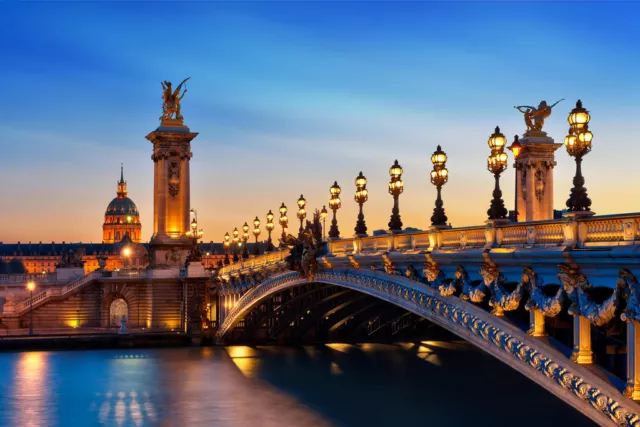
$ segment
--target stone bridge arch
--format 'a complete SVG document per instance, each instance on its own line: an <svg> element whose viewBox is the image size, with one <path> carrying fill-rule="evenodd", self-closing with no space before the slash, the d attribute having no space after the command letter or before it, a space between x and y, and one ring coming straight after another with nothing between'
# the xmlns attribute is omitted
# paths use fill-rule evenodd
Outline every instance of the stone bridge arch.
<svg viewBox="0 0 640 427"><path fill-rule="evenodd" d="M426 319L459 336L515 369L600 424L640 425L640 418L636 404L623 396L616 388L587 368L572 361L563 354L545 342L529 336L524 332L501 318L494 316L471 303L454 296L442 296L434 289L422 283L403 276L372 270L343 268L322 270L315 275L313 282L343 287L364 293L396 305ZM216 336L219 341L251 310L264 299L278 292L310 282L295 272L288 271L269 278L253 287L242 296L228 313L217 332Z"/></svg>

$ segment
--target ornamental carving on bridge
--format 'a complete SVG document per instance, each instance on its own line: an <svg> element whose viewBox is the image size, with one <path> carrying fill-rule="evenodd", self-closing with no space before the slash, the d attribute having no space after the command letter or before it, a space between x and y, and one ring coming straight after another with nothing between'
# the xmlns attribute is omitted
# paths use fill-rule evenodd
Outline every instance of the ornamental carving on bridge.
<svg viewBox="0 0 640 427"><path fill-rule="evenodd" d="M317 255L318 249L318 243L315 238L313 230L308 221L307 227L298 239L289 233L283 241L281 238L281 244L290 248L290 253L285 259L288 269L299 272L300 276L304 277L311 281L313 280L318 269Z"/></svg>
<svg viewBox="0 0 640 427"><path fill-rule="evenodd" d="M556 317L562 310L565 299L565 294L562 286L559 287L555 295L550 297L546 296L542 289L544 284L543 279L538 276L530 267L525 267L523 270L523 274L521 282L527 286L529 294L529 299L525 306L526 311L539 310L545 317Z"/></svg>
<svg viewBox="0 0 640 427"><path fill-rule="evenodd" d="M183 120L183 117L181 113L181 101L187 91L185 83L191 78L187 78L181 82L175 90L173 90L172 83L167 81L161 82L163 90L163 106L162 104L163 113L160 118L161 124L182 124ZM185 88L180 96L180 90L184 84Z"/></svg>
<svg viewBox="0 0 640 427"><path fill-rule="evenodd" d="M480 310L471 310L457 303L455 299L445 298L427 289L421 290L404 277L373 277L364 270L342 270L332 269L318 272L316 278L321 281L362 291L410 310L428 319L447 326L453 332L463 333L476 344L502 359L514 361L519 364L519 370L530 375L540 375L548 379L547 388L560 387L619 425L631 426L637 425L638 416L618 394L606 386L604 380L584 376L584 370L575 369L576 365L542 341L528 339L525 334L517 331L507 323ZM220 339L242 315L244 309L270 293L286 288L289 283L296 283L300 278L293 273L285 273L268 280L245 294L231 312L217 333ZM521 284L540 287L542 283L531 269L525 269ZM463 269L459 267L456 276L464 277ZM624 275L625 280L632 280L629 276Z"/></svg>
<svg viewBox="0 0 640 427"><path fill-rule="evenodd" d="M618 287L624 287L626 290L626 296L627 302L625 310L621 315L621 320L627 322L636 321L640 321L640 290L638 287L638 282L634 275L629 270L623 269L619 271L619 276L617 284Z"/></svg>

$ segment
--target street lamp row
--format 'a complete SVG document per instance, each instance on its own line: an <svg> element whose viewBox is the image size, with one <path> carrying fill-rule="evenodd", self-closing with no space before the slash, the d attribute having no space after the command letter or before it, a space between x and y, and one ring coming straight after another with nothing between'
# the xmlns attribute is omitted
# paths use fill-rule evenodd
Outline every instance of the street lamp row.
<svg viewBox="0 0 640 427"><path fill-rule="evenodd" d="M590 152L593 135L588 128L590 117L589 113L583 106L579 99L568 117L570 127L569 132L565 140L565 145L570 156L575 157L576 163L576 173L567 206L570 212L583 212L590 213L591 200L588 198L581 170L582 158ZM500 187L500 175L506 170L508 158L503 149L508 148L513 154L515 161L519 158L523 148L516 134L510 147L506 147L506 139L498 126L488 140L490 151L487 161L487 169L494 175L495 183L490 207L487 212L489 220L506 220L507 212ZM442 188L448 181L447 156L439 144L431 157L433 168L430 174L431 183L436 187L437 195L431 221L433 227L446 228L448 219L445 212L441 195ZM388 189L394 201L391 217L388 226L392 233L402 232L402 224L399 207L399 197L405 188L402 178L403 170L396 159L389 170L390 178ZM355 180L356 191L354 197L359 209L355 230L356 237L367 237L367 229L362 205L368 200L367 180L361 171ZM341 206L341 188L336 181L330 188L329 208L334 212L328 235L329 239L338 239L340 235L337 219L337 211ZM298 208L297 217L300 221L299 236L303 233L303 221L306 217L306 199L301 195L297 202ZM282 238L286 238L288 227L287 208L283 202L279 209L280 213L279 223L282 227ZM269 233L268 250L272 250L271 233L274 227L272 214L270 210L267 216L267 229ZM520 167L516 161L515 170L516 179L514 220L518 223L518 199L517 172ZM256 254L260 254L257 245L260 222L257 217L254 221L254 234L256 238ZM323 239L328 210L323 206L320 216L323 221ZM225 253L228 254L229 238L228 232L225 236ZM248 227L245 222L245 250L245 254ZM234 232L234 243L238 243L237 228ZM234 262L238 257L234 252Z"/></svg>

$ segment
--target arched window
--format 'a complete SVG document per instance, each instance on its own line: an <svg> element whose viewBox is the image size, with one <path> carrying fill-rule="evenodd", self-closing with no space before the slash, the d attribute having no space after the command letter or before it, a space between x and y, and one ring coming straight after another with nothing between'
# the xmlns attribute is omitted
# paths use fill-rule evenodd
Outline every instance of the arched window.
<svg viewBox="0 0 640 427"><path fill-rule="evenodd" d="M121 326L122 320L122 316L126 317L125 318L125 323L128 319L128 306L125 300L121 298L118 298L113 301L110 306L110 326Z"/></svg>

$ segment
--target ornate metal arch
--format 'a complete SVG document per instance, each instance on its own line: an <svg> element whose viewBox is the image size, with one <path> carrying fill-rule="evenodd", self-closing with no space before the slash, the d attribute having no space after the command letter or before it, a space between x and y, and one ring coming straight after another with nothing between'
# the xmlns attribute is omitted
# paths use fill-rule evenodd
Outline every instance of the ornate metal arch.
<svg viewBox="0 0 640 427"><path fill-rule="evenodd" d="M640 426L640 418L637 405L623 396L617 389L584 367L572 362L564 355L544 342L528 336L518 328L470 303L453 296L442 296L426 285L402 276L371 270L332 269L320 271L315 275L314 282L340 286L368 294L399 306L427 319L475 345L523 374L594 420L603 424L613 421L619 425ZM296 272L286 272L267 280L245 293L228 315L216 334L219 341L251 309L263 299L279 291L308 282Z"/></svg>

